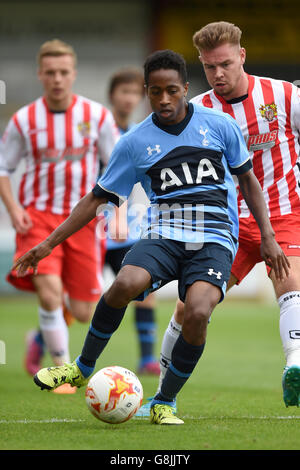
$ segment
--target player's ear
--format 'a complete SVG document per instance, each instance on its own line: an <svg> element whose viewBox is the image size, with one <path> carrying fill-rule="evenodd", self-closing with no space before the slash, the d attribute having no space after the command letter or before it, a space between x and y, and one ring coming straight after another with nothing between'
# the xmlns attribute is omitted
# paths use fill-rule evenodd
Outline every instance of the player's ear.
<svg viewBox="0 0 300 470"><path fill-rule="evenodd" d="M189 86L189 82L186 82L184 86L184 96L187 96Z"/></svg>
<svg viewBox="0 0 300 470"><path fill-rule="evenodd" d="M240 50L240 54L242 65L245 63L246 57L246 52L245 48L241 47Z"/></svg>

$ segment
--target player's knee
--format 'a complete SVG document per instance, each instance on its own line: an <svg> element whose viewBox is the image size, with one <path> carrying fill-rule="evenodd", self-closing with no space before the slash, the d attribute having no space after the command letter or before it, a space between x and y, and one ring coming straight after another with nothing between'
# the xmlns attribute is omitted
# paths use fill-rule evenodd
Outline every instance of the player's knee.
<svg viewBox="0 0 300 470"><path fill-rule="evenodd" d="M185 306L185 313L183 326L183 330L184 336L187 342L191 344L199 345L205 343L206 337L207 327L210 315L209 309L204 305L199 305Z"/></svg>
<svg viewBox="0 0 300 470"><path fill-rule="evenodd" d="M86 303L86 305L83 304L72 308L72 315L81 323L86 323L90 322L91 319L94 311L93 307L90 303Z"/></svg>
<svg viewBox="0 0 300 470"><path fill-rule="evenodd" d="M211 314L211 308L206 304L202 303L202 304L189 305L186 309L185 311L185 315L184 319L185 325L195 326L200 325L205 325L207 324Z"/></svg>
<svg viewBox="0 0 300 470"><path fill-rule="evenodd" d="M61 305L62 293L62 285L60 280L57 276L47 275L38 275L33 277L33 282L41 307L48 311L53 311Z"/></svg>
<svg viewBox="0 0 300 470"><path fill-rule="evenodd" d="M106 299L109 304L113 306L116 302L119 304L126 305L133 299L137 296L137 288L134 280L129 277L122 275L116 278L113 284L109 290L106 294Z"/></svg>
<svg viewBox="0 0 300 470"><path fill-rule="evenodd" d="M114 282L106 294L105 293L106 300L109 304L109 305L117 307L120 306L124 306L134 299L142 292L149 287L150 280L150 276L146 270L137 268L135 269L131 266L126 266L121 269L116 278Z"/></svg>
<svg viewBox="0 0 300 470"><path fill-rule="evenodd" d="M82 323L86 323L90 321L93 315L95 308L95 303L91 301L87 301L75 299L71 297L69 297L69 306L72 316L77 320Z"/></svg>
<svg viewBox="0 0 300 470"><path fill-rule="evenodd" d="M39 301L40 304L42 308L48 311L52 311L59 307L61 303L61 296L57 293L52 291L54 290L50 290L44 289L43 291L38 293Z"/></svg>

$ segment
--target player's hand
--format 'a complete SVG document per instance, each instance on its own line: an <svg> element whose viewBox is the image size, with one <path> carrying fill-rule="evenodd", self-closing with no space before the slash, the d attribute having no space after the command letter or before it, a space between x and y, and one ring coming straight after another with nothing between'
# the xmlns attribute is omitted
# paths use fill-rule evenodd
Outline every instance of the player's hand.
<svg viewBox="0 0 300 470"><path fill-rule="evenodd" d="M276 241L274 237L269 237L267 238L262 238L261 245L261 253L262 257L267 265L274 270L274 272L276 279L282 281L284 278L289 276L290 263L287 257L280 247Z"/></svg>
<svg viewBox="0 0 300 470"><path fill-rule="evenodd" d="M27 232L32 226L33 225L30 217L26 210L19 206L16 206L13 211L10 214L12 224L18 234L26 234Z"/></svg>
<svg viewBox="0 0 300 470"><path fill-rule="evenodd" d="M12 267L12 270L17 270L18 277L22 277L26 275L29 269L33 269L33 273L37 275L39 261L49 255L53 251L49 244L47 240L45 240L31 249L31 250L26 253L17 260Z"/></svg>

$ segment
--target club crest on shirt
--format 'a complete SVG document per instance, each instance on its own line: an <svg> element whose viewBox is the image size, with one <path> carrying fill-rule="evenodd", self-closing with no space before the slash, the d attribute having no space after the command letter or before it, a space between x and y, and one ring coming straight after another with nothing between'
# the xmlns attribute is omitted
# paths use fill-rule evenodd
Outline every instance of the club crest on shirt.
<svg viewBox="0 0 300 470"><path fill-rule="evenodd" d="M200 127L200 131L199 129L200 136L201 134L203 138L202 143L204 146L208 146L209 142L209 141L206 136L207 132L208 134L208 130L206 127L205 131L201 125Z"/></svg>
<svg viewBox="0 0 300 470"><path fill-rule="evenodd" d="M90 131L91 125L90 127L90 122L86 121L87 122L82 122L78 124L78 130L83 137L89 137L90 135Z"/></svg>
<svg viewBox="0 0 300 470"><path fill-rule="evenodd" d="M274 102L270 104L261 105L259 109L262 117L268 121L269 122L271 122L277 119L277 114L278 116L277 110L277 106Z"/></svg>

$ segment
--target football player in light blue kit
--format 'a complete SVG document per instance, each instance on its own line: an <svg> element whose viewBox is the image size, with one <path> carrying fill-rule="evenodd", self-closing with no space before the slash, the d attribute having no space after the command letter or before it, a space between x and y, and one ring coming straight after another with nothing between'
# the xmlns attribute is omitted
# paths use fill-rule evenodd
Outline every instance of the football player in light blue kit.
<svg viewBox="0 0 300 470"><path fill-rule="evenodd" d="M146 210L146 197L141 187L136 187L128 200L128 205L125 204L119 209L113 205L109 206L111 210L107 231L105 265L110 267L115 276L119 273L124 256L127 252L140 238L140 233L138 221L141 212ZM118 70L113 74L109 82L108 93L112 113L121 135L129 131L135 124L131 120L133 114L145 96L144 79L142 71L134 67L126 67ZM159 362L155 356L156 334L155 303L155 294L151 293L143 302L134 302L134 317L140 356L137 371L138 375L160 375L160 367ZM119 240L115 239L114 234L118 230ZM137 199L141 200L139 204Z"/></svg>
<svg viewBox="0 0 300 470"><path fill-rule="evenodd" d="M141 239L127 254L117 278L98 303L80 356L71 364L41 369L35 376L34 381L42 389L52 390L64 382L78 387L86 384L94 370L97 360L110 338L121 322L128 303L173 280L178 280L179 298L185 302L184 320L182 330L173 349L171 363L163 380L160 391L151 402L151 423L177 425L184 423L173 412L172 406L177 395L194 370L204 350L208 321L215 307L224 297L233 259L237 250L238 220L235 186L231 174L236 174L244 197L260 228L262 236L261 252L263 257L275 270L277 276L283 276L286 258L276 241L268 216L261 188L251 169L251 164L240 129L229 115L185 102L188 89L185 60L173 51L157 51L149 56L144 65L144 71L147 94L154 112L120 139L113 152L106 171L90 194L79 202L68 219L45 240L14 263L21 277L30 266L36 270L39 260L49 255L52 249L91 220L101 205L109 201L118 205L127 199L135 183L140 181L150 199L149 218Z"/></svg>

